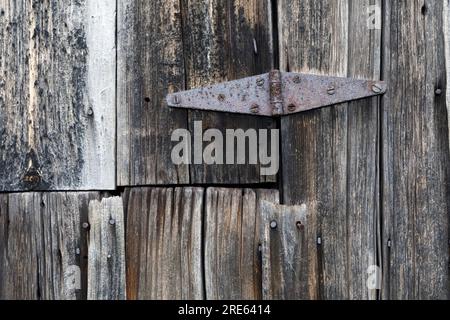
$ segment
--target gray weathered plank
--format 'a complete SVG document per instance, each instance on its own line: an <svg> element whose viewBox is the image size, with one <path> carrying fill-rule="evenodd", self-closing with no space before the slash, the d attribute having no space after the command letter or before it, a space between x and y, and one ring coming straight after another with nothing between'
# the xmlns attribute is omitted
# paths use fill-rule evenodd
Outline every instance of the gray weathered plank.
<svg viewBox="0 0 450 320"><path fill-rule="evenodd" d="M58 299L82 299L86 298L87 250L86 235L87 231L81 227L87 220L89 199L99 198L97 193L25 193L21 194L0 194L0 299L11 299L49 300Z"/></svg>
<svg viewBox="0 0 450 320"><path fill-rule="evenodd" d="M279 199L278 191L270 190L208 188L206 198L205 235L204 239L205 255L205 274L206 296L207 300L238 299L261 299L262 295L261 278L261 268L259 246L261 242L260 231L260 201L265 200L277 203Z"/></svg>
<svg viewBox="0 0 450 320"><path fill-rule="evenodd" d="M0 191L45 190L74 190L115 189L115 16L116 0L58 1L1 0L0 6L0 142Z"/></svg>
<svg viewBox="0 0 450 320"><path fill-rule="evenodd" d="M234 0L228 1L182 0L184 58L186 62L186 90L220 82L268 72L273 66L273 50L271 12L270 1L252 0L244 1ZM247 160L247 165L191 165L190 170L192 183L239 184L244 184L276 181L276 177L260 175L260 165L249 165ZM269 118L263 118L251 116L233 115L210 112L190 111L189 116L190 131L194 133L194 121L202 121L204 130L212 128L221 130L225 136L225 129L276 128L276 123Z"/></svg>
<svg viewBox="0 0 450 320"><path fill-rule="evenodd" d="M262 297L266 300L306 300L317 299L318 295L317 278L317 259L311 259L311 252L316 251L316 233L309 228L309 219L306 205L300 206L284 206L262 201L260 213L261 217L262 261Z"/></svg>
<svg viewBox="0 0 450 320"><path fill-rule="evenodd" d="M447 79L450 79L450 4L448 0L444 2L444 8L443 12L444 20L444 26L445 44L446 66L446 75ZM446 97L447 109L447 115L449 123L448 127L449 129L449 136L450 134L450 81L447 81L446 93L447 93Z"/></svg>
<svg viewBox="0 0 450 320"><path fill-rule="evenodd" d="M126 298L125 261L125 230L124 211L122 198L118 197L113 197L100 200L94 200L89 203L89 217L90 229L88 245L88 273L87 298L90 300L122 300Z"/></svg>
<svg viewBox="0 0 450 320"><path fill-rule="evenodd" d="M320 299L375 299L375 292L366 288L367 269L377 261L376 252L378 209L378 122L377 98L332 107L283 118L281 122L282 138L283 195L285 204L306 204L308 212L315 218L310 221L310 227L323 239L323 243L314 254L319 261L318 282ZM369 4L380 5L380 1L326 1L316 0L290 1L280 0L278 4L280 51L280 68L285 71L313 73L337 76L380 79L380 30L370 30L367 26L367 10Z"/></svg>
<svg viewBox="0 0 450 320"><path fill-rule="evenodd" d="M188 184L189 180L188 165L175 166L171 160L171 135L174 129L187 128L187 112L168 108L165 99L167 93L184 89L185 80L182 38L182 21L179 0L160 0L156 1L136 0L118 1L118 33L117 104L118 124L117 147L118 185L123 185Z"/></svg>
<svg viewBox="0 0 450 320"><path fill-rule="evenodd" d="M412 0L414 1L386 1L385 13L386 29L383 36L385 49L383 71L389 86L389 90L383 101L382 145L383 189L382 207L383 211L383 237L384 283L382 295L384 299L449 299L448 272L449 255L448 238L449 188L450 166L448 144L448 123L446 115L446 82L443 23L443 1ZM435 91L441 89L441 94Z"/></svg>
<svg viewBox="0 0 450 320"><path fill-rule="evenodd" d="M179 299L198 300L204 298L203 283L202 234L203 188L168 188L164 189L152 188L133 188L129 191L127 210L127 293L128 299Z"/></svg>

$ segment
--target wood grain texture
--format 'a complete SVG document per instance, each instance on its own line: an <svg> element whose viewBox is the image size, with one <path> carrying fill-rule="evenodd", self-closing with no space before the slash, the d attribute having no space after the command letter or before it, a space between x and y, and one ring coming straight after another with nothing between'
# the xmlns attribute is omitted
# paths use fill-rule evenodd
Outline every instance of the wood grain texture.
<svg viewBox="0 0 450 320"><path fill-rule="evenodd" d="M124 300L126 296L125 263L125 227L123 203L121 197L113 197L100 200L94 200L89 203L89 216L90 230L88 246L89 253L88 266L88 292L87 296L88 300Z"/></svg>
<svg viewBox="0 0 450 320"><path fill-rule="evenodd" d="M26 300L85 299L87 286L87 245L86 230L82 228L82 224L87 221L89 199L99 198L97 193L25 193L21 194L0 194L0 298Z"/></svg>
<svg viewBox="0 0 450 320"><path fill-rule="evenodd" d="M264 0L234 0L228 1L182 0L184 58L186 62L186 89L198 88L207 85L264 73L273 68L273 50L271 12L270 1ZM190 165L191 183L230 184L245 184L276 181L276 177L260 176L260 165L250 165L247 158L247 165ZM194 129L194 121L202 121L204 131L211 128L220 129L225 136L225 129L243 129L276 128L276 123L269 118L198 111L189 111L189 125L192 133Z"/></svg>
<svg viewBox="0 0 450 320"><path fill-rule="evenodd" d="M118 2L118 76L117 85L118 129L117 140L118 184L124 186L167 184L189 184L188 165L176 166L171 162L171 135L174 130L180 128L187 128L187 112L182 110L171 110L165 102L165 97L168 92L184 90L185 84L184 62L182 36L182 20L179 0L162 1L127 0Z"/></svg>
<svg viewBox="0 0 450 320"><path fill-rule="evenodd" d="M168 188L164 189L152 188L134 188L129 191L127 210L128 219L127 226L127 279L128 299L199 300L204 298L203 283L202 227L203 223L203 188Z"/></svg>
<svg viewBox="0 0 450 320"><path fill-rule="evenodd" d="M240 299L246 300L261 299L262 295L261 279L261 266L259 248L261 242L260 231L260 201L265 200L276 203L280 202L277 190L269 190L234 189L214 188L208 188L206 198L206 210L204 243L205 251L205 274L206 296L207 300L231 300Z"/></svg>
<svg viewBox="0 0 450 320"><path fill-rule="evenodd" d="M375 299L375 292L366 288L367 269L377 262L377 240L379 215L378 204L379 193L378 172L378 138L379 116L377 99L374 98L286 117L281 120L283 183L284 204L306 204L311 216L309 226L324 240L315 257L319 260L318 285L320 299ZM367 28L367 11L369 4L380 5L380 1L324 1L316 0L290 1L280 0L278 4L280 51L280 68L285 71L312 73L336 76L376 79L380 78L380 63L381 31Z"/></svg>
<svg viewBox="0 0 450 320"><path fill-rule="evenodd" d="M444 0L443 21L444 25L445 45L445 49L446 69L446 78L449 79L450 77L450 0ZM450 82L447 81L446 93L447 115L449 122L448 126L449 130L449 136L450 134ZM449 148L450 151L450 145Z"/></svg>
<svg viewBox="0 0 450 320"><path fill-rule="evenodd" d="M316 233L309 228L307 206L283 206L264 201L261 204L262 272L262 297L266 300L306 300L317 299L318 295L317 278L317 259L311 259L310 251L316 251Z"/></svg>
<svg viewBox="0 0 450 320"><path fill-rule="evenodd" d="M443 9L444 1L416 1L394 1L386 2L385 14L386 28L384 32L384 45L385 49L383 72L390 88L383 100L382 144L383 148L383 234L384 282L383 299L449 299L448 277L449 249L448 243L449 185L449 162L448 120L446 116L446 81L443 22ZM436 89L442 89L442 94L436 94Z"/></svg>
<svg viewBox="0 0 450 320"><path fill-rule="evenodd" d="M72 190L115 189L115 0L55 1L1 0L0 6L0 142L0 191L47 190Z"/></svg>

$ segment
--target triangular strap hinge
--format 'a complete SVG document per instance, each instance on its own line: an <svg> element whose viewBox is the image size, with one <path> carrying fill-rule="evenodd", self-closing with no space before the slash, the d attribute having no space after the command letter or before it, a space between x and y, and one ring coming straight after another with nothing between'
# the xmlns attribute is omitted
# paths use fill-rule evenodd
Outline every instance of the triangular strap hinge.
<svg viewBox="0 0 450 320"><path fill-rule="evenodd" d="M196 89L171 94L167 95L167 103L170 107L247 114L266 116L282 116L365 98L383 94L386 92L386 84L381 81L363 80L347 78L283 72L274 70L269 73L261 75L218 84Z"/></svg>

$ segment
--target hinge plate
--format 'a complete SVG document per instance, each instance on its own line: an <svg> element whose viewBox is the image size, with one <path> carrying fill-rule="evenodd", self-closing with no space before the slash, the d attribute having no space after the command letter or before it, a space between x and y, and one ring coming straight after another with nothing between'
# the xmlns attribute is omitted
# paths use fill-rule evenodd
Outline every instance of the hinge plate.
<svg viewBox="0 0 450 320"><path fill-rule="evenodd" d="M210 111L214 111L265 116L282 116L370 97L386 93L387 87L383 81L362 80L347 78L283 72L274 70L269 73L237 80L221 83L200 88L167 95L167 103L170 107Z"/></svg>

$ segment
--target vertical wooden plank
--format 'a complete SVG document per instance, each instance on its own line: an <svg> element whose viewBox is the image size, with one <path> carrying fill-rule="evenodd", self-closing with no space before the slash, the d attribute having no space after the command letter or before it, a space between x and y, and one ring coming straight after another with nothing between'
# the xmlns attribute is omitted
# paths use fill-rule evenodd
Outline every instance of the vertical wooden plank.
<svg viewBox="0 0 450 320"><path fill-rule="evenodd" d="M89 300L122 300L126 298L125 263L125 247L124 216L123 203L121 197L113 197L100 200L94 200L89 203L89 212L90 232L88 246L89 257L88 264L88 294L87 296Z"/></svg>
<svg viewBox="0 0 450 320"><path fill-rule="evenodd" d="M449 79L450 77L450 0L444 0L443 21L444 25L445 45L446 70L446 78ZM447 86L446 91L447 115L449 122L448 129L449 127L449 136L450 134L450 89L449 91L450 86L450 82L447 80Z"/></svg>
<svg viewBox="0 0 450 320"><path fill-rule="evenodd" d="M366 288L367 269L377 261L376 252L378 209L378 122L377 98L332 107L283 118L281 122L282 137L283 197L286 204L306 204L308 212L316 218L309 225L323 241L314 255L319 261L318 282L320 299L362 299L375 298L375 292ZM325 1L313 0L291 1L279 0L278 5L280 49L280 68L285 71L301 72L337 76L380 79L380 30L369 30L367 23L369 5L380 5L380 1Z"/></svg>
<svg viewBox="0 0 450 320"><path fill-rule="evenodd" d="M99 198L97 193L25 193L21 194L0 195L0 299L9 299L51 300L56 299L84 299L86 295L86 268L85 264L87 253L84 233L86 232L82 227L83 220L87 218L87 203L90 199Z"/></svg>
<svg viewBox="0 0 450 320"><path fill-rule="evenodd" d="M129 191L127 231L127 291L129 299L176 299L199 300L204 298L203 281L202 234L203 188L169 188L165 189L151 188L133 188Z"/></svg>
<svg viewBox="0 0 450 320"><path fill-rule="evenodd" d="M385 14L386 28L383 36L385 49L383 71L390 90L383 100L383 125L382 130L383 142L383 244L384 274L383 299L449 299L448 274L449 255L448 251L449 176L448 121L446 115L446 81L444 43L443 20L444 1L413 0L415 1L394 1L386 2Z"/></svg>
<svg viewBox="0 0 450 320"><path fill-rule="evenodd" d="M306 205L300 206L283 206L271 203L266 201L262 201L260 214L262 222L261 224L262 250L262 297L266 300L306 300L317 299L318 293L316 281L316 277L310 276L317 271L317 261L310 258L309 250L316 250L315 232L308 227L308 215Z"/></svg>
<svg viewBox="0 0 450 320"><path fill-rule="evenodd" d="M115 189L115 181L115 0L54 1L1 0L0 5L0 138L0 191L45 190L72 190Z"/></svg>
<svg viewBox="0 0 450 320"><path fill-rule="evenodd" d="M181 0L183 19L183 35L186 76L186 88L189 89L267 72L273 68L273 51L271 9L270 1L266 0L233 0L229 1ZM190 170L192 183L237 184L244 184L276 181L276 177L260 176L260 165L250 165L247 158L247 165L192 165ZM275 128L276 124L272 119L259 117L195 111L189 113L189 127L194 133L194 121L202 121L204 130L213 128L221 130L225 136L225 129L244 129Z"/></svg>
<svg viewBox="0 0 450 320"><path fill-rule="evenodd" d="M259 248L261 242L260 229L259 203L263 200L279 203L278 191L268 190L209 188L207 191L206 202L205 235L204 239L205 253L205 270L206 298L210 300L261 299L261 266Z"/></svg>
<svg viewBox="0 0 450 320"><path fill-rule="evenodd" d="M124 186L131 185L184 184L189 183L188 165L176 166L171 162L171 135L174 129L187 128L187 112L182 110L171 110L165 102L165 97L168 92L183 90L185 77L181 25L182 21L179 0L162 1L126 0L118 2L118 68L117 73L118 143L117 147L118 175L118 184Z"/></svg>

